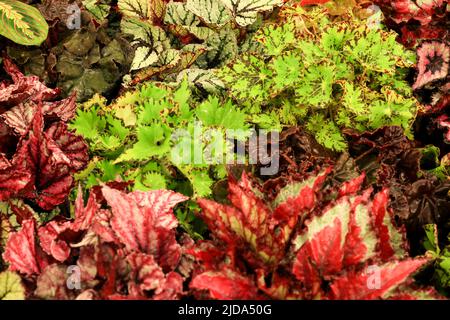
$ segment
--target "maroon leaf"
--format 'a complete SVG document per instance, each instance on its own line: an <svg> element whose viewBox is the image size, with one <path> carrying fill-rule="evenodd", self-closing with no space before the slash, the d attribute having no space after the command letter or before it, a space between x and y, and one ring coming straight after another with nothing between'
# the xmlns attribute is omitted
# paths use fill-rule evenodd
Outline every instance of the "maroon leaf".
<svg viewBox="0 0 450 320"><path fill-rule="evenodd" d="M446 130L445 136L445 141L448 143L450 143L450 121L447 115L443 114L437 118L438 125L442 128L445 128Z"/></svg>
<svg viewBox="0 0 450 320"><path fill-rule="evenodd" d="M33 123L27 135L19 144L16 158L13 160L17 166L34 174L34 183L29 185L24 193L24 197L32 199L43 209L48 210L63 202L71 189L73 184L73 177L70 175L71 171L71 160L59 147L55 141L43 133L43 118L41 112L37 111L33 119Z"/></svg>
<svg viewBox="0 0 450 320"><path fill-rule="evenodd" d="M76 172L85 168L89 160L88 150L88 146L84 140L81 136L77 136L69 132L65 123L61 122L56 122L49 127L46 132L46 137L54 141L58 146L64 154L70 161L70 165L72 172Z"/></svg>
<svg viewBox="0 0 450 320"><path fill-rule="evenodd" d="M13 129L17 134L21 135L25 135L30 125L37 110L37 105L32 102L25 102L17 105L13 107L1 115L7 125Z"/></svg>
<svg viewBox="0 0 450 320"><path fill-rule="evenodd" d="M71 120L75 115L77 105L76 104L76 99L77 95L75 91L67 98L59 101L53 102L44 102L42 109L43 113L47 116L60 119L65 122Z"/></svg>
<svg viewBox="0 0 450 320"><path fill-rule="evenodd" d="M83 139L68 132L67 127L61 120L66 121L72 117L75 111L75 94L61 101L48 102L59 95L59 90L49 89L34 76L24 76L12 62L7 57L3 60L5 69L12 78L14 83L2 82L0 86L0 145L0 199L5 200L14 197L30 199L37 203L43 210L50 210L64 201L73 185L73 174L83 169L89 160L87 146ZM45 118L52 123L45 123ZM8 183L11 187L6 190Z"/></svg>
<svg viewBox="0 0 450 320"><path fill-rule="evenodd" d="M19 170L9 163L9 161L0 153L0 201L5 201L18 194L18 192L24 188L29 185L32 180L32 174L24 170Z"/></svg>

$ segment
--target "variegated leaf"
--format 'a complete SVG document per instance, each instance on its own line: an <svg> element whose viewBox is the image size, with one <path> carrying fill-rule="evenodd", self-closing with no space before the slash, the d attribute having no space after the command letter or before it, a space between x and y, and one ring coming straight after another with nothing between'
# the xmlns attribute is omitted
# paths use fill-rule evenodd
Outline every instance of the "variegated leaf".
<svg viewBox="0 0 450 320"><path fill-rule="evenodd" d="M186 4L186 8L207 23L211 24L222 25L226 23L230 20L230 16L229 11L220 0L187 0Z"/></svg>
<svg viewBox="0 0 450 320"><path fill-rule="evenodd" d="M26 45L39 45L47 38L48 30L48 26L44 18L39 11L35 8L22 2L15 0L0 0L0 34L19 44Z"/></svg>
<svg viewBox="0 0 450 320"><path fill-rule="evenodd" d="M187 9L186 3L176 2L171 2L167 4L165 17L164 18L164 22L168 24L179 26L194 26L198 25L201 21L199 20L197 16Z"/></svg>
<svg viewBox="0 0 450 320"><path fill-rule="evenodd" d="M201 88L207 92L212 93L217 93L225 89L225 85L222 80L217 77L213 70L205 70L198 68L191 68L181 71L177 77L177 82L181 82L185 78L187 78L189 85L194 88Z"/></svg>
<svg viewBox="0 0 450 320"><path fill-rule="evenodd" d="M236 57L238 53L238 45L237 36L232 27L228 25L222 28L217 32L208 37L204 43L207 47L207 52L197 59L196 63L199 67L203 69L218 68L222 66L232 59Z"/></svg>
<svg viewBox="0 0 450 320"><path fill-rule="evenodd" d="M143 19L147 19L150 18L150 8L151 2L148 0L119 0L118 3L118 7L121 13L129 17L134 17Z"/></svg>
<svg viewBox="0 0 450 320"><path fill-rule="evenodd" d="M134 42L132 43L136 48L135 54L130 71L137 70L150 66L158 61L158 55L165 50L170 49L170 43L165 33L161 28L154 26L149 23L130 18L122 20L121 25L122 32L134 35Z"/></svg>
<svg viewBox="0 0 450 320"><path fill-rule="evenodd" d="M282 5L283 1L281 0L220 0L232 13L237 23L242 26L246 26L251 24L256 21L258 13L271 10L276 6Z"/></svg>

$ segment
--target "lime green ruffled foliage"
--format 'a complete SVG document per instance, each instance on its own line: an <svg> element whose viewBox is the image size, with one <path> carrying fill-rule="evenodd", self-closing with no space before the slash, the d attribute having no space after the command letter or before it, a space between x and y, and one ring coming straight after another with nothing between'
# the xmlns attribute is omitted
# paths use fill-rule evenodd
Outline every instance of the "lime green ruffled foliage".
<svg viewBox="0 0 450 320"><path fill-rule="evenodd" d="M244 134L236 139L243 139L248 128L245 123L246 115L229 101L224 101L212 96L200 102L193 97L186 80L174 89L166 85L150 83L133 92L127 93L110 106L105 106L105 101L97 96L92 99L79 109L77 116L71 127L88 141L93 158L91 165L78 178L86 180L88 187L119 178L131 182L132 190L144 190L169 188L190 196L210 196L213 181L226 177L225 167L226 157L232 145L227 139L226 130L235 130Z"/></svg>
<svg viewBox="0 0 450 320"><path fill-rule="evenodd" d="M303 124L313 134L320 143L328 148L338 151L346 150L346 143L341 129L350 128L359 131L371 130L387 125L397 125L403 127L408 137L412 135L410 127L418 109L418 104L408 83L405 79L408 68L414 63L415 55L397 43L395 33L369 27L364 20L359 20L350 13L343 19L332 21L324 9L305 10L301 8L285 10L283 21L265 26L256 38L262 45L259 51L247 53L218 72L227 85L233 98L243 105L251 116L253 122L264 128L280 128L290 125Z"/></svg>

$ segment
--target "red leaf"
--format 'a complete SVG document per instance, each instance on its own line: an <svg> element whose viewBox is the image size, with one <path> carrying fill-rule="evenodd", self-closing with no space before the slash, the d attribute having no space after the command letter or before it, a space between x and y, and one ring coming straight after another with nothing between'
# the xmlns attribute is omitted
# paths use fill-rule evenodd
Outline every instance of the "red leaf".
<svg viewBox="0 0 450 320"><path fill-rule="evenodd" d="M370 263L384 262L387 258L398 268L392 271L399 277L393 279L386 275L382 275L386 291L378 292L379 298L387 296L386 292L390 291L406 281L414 270L407 272L401 268L403 261L394 260L405 256L407 244L402 230L395 228L391 214L387 207L388 193L384 190L375 196L371 203L372 188L359 192L364 179L364 174L337 189L326 190L327 186L322 185L326 178L326 174L300 183L290 184L280 191L273 202L264 201L263 197L246 181L238 185L232 178L230 182L231 203L235 206L227 206L208 200L199 200L202 216L215 236L214 242L201 242L186 252L195 256L199 267L193 271L193 279L191 285L193 289L208 290L211 298L227 298L242 299L248 298L247 294L240 291L241 286L252 292L251 299L256 297L252 288L257 286L271 298L347 298L337 290L334 297L326 289L338 279L334 289L344 291L345 285L339 286L347 277L355 281L356 289L348 294L355 294L360 285L361 267ZM304 209L308 210L308 215L298 223L293 218ZM416 265L416 269L422 264L421 259L404 260L411 266ZM291 245L287 251L283 244L291 240ZM286 266L292 266L291 274L286 273ZM267 275L271 279L269 284L265 284ZM298 230L292 238L291 230ZM280 219L274 219L275 211ZM264 208L275 208L274 213L269 209ZM255 254L260 259L255 262ZM338 198L333 200L330 194ZM200 292L198 297L204 297ZM364 296L356 298L368 298Z"/></svg>
<svg viewBox="0 0 450 320"><path fill-rule="evenodd" d="M210 230L212 230L215 236L222 241L230 244L233 243L238 243L238 237L230 229L230 224L229 219L232 217L240 217L240 212L235 208L226 206L210 200L204 199L198 199L197 202L202 210L200 217L203 219L208 226ZM223 220L227 218L229 220Z"/></svg>
<svg viewBox="0 0 450 320"><path fill-rule="evenodd" d="M59 120L67 121L73 116L76 107L75 100L75 94L61 101L52 102L46 101L56 98L60 91L56 89L48 89L36 76L24 76L7 56L3 61L5 69L11 76L13 83L2 82L0 86L0 102L2 106L0 112L0 158L11 159L7 165L0 160L0 200L6 200L12 197L26 198L34 201L45 210L50 210L64 201L73 185L73 173L84 168L88 161L88 151L87 146L83 139L68 132L67 126ZM51 120L51 125L44 123L44 116ZM8 190L2 190L8 184L12 185Z"/></svg>
<svg viewBox="0 0 450 320"><path fill-rule="evenodd" d="M56 142L47 136L42 132L43 126L43 118L41 112L37 111L33 119L33 123L27 135L18 146L16 156L13 161L18 168L24 168L34 175L34 183L29 185L24 193L24 197L35 200L38 205L45 210L50 210L65 200L73 184L73 178L71 175L71 160L59 147Z"/></svg>
<svg viewBox="0 0 450 320"><path fill-rule="evenodd" d="M155 250L152 253L158 261L159 264L165 271L172 270L176 267L181 257L182 251L181 247L176 240L175 234L173 231L161 228L158 228L158 243L159 247Z"/></svg>
<svg viewBox="0 0 450 320"><path fill-rule="evenodd" d="M53 264L48 266L47 266L39 276L36 283L37 287L34 293L35 296L41 299L51 300L67 300L73 297L73 293L67 288L67 267L63 265Z"/></svg>
<svg viewBox="0 0 450 320"><path fill-rule="evenodd" d="M220 263L224 260L225 252L219 248L215 246L212 242L208 241L199 241L195 247L188 250L187 253L193 255L197 260L201 262L202 268L207 271L214 270L218 267L220 267Z"/></svg>
<svg viewBox="0 0 450 320"><path fill-rule="evenodd" d="M309 290L313 290L313 295L317 294L316 290L320 289L321 277L327 278L341 271L343 266L344 252L344 240L346 236L343 229L348 223L350 207L348 200L344 198L337 205L330 208L324 213L322 217L311 220L307 225L305 233L301 235L299 240L304 242L298 251L294 262L292 271L296 278L303 283ZM342 214L342 218L338 216Z"/></svg>
<svg viewBox="0 0 450 320"><path fill-rule="evenodd" d="M5 70L11 77L14 83L9 85L5 85L0 88L0 102L2 105L11 106L16 105L27 100L35 101L46 100L55 98L59 95L60 91L59 89L51 89L47 87L41 82L40 82L38 77L34 76L24 76L8 57L4 57L3 62Z"/></svg>
<svg viewBox="0 0 450 320"><path fill-rule="evenodd" d="M363 172L359 177L343 183L339 190L339 195L340 197L348 195L352 195L356 193L360 190L363 183L364 183L365 175Z"/></svg>
<svg viewBox="0 0 450 320"><path fill-rule="evenodd" d="M370 222L370 217L367 208L368 203L372 190L370 189L364 192L363 195L354 198L351 209L350 220L348 226L348 232L345 239L344 258L343 263L345 268L360 264L371 258L375 255L376 235L373 231Z"/></svg>
<svg viewBox="0 0 450 320"><path fill-rule="evenodd" d="M169 229L173 229L178 225L178 221L172 211L172 208L181 202L185 201L189 198L178 193L166 190L155 190L147 192L136 191L129 194L136 202L139 206L148 208L152 208L155 220L155 224L160 227Z"/></svg>
<svg viewBox="0 0 450 320"><path fill-rule="evenodd" d="M16 270L26 275L39 274L45 265L44 261L38 257L37 252L35 238L35 220L27 220L22 222L22 229L17 232L11 233L7 242L5 250L3 254L3 259L10 264L9 269L13 271Z"/></svg>
<svg viewBox="0 0 450 320"><path fill-rule="evenodd" d="M59 101L53 102L44 102L43 105L42 110L45 115L55 118L58 118L65 122L66 122L73 118L75 115L77 105L76 104L76 99L77 95L75 91L67 98Z"/></svg>
<svg viewBox="0 0 450 320"><path fill-rule="evenodd" d="M22 222L29 219L33 219L33 215L35 214L34 210L29 206L25 204L21 201L17 201L9 201L9 205L12 211L16 217L17 221L22 226Z"/></svg>
<svg viewBox="0 0 450 320"><path fill-rule="evenodd" d="M403 251L402 246L404 246L403 235L393 226L391 216L387 209L388 199L389 201L388 190L385 189L375 195L372 206L372 212L374 219L374 227L378 237L378 248L380 251L380 258L384 261L386 261L394 255L402 256L404 252ZM398 236L396 238L392 238L393 234Z"/></svg>
<svg viewBox="0 0 450 320"><path fill-rule="evenodd" d="M277 273L274 273L270 280L270 287L267 286L266 281L266 275L262 269L256 270L257 276L257 280L258 288L266 294L272 299L285 300L289 298L295 298L289 295L289 290L291 286L292 281L291 277L281 276ZM294 297L300 299L304 297L298 296L299 297Z"/></svg>
<svg viewBox="0 0 450 320"><path fill-rule="evenodd" d="M84 246L80 248L79 256L77 262L77 266L80 267L81 277L81 281L87 282L88 281L94 280L97 275L97 253L98 247L90 245L92 246Z"/></svg>
<svg viewBox="0 0 450 320"><path fill-rule="evenodd" d="M181 248L176 242L173 229L174 225L172 209L176 204L187 199L187 198L172 191L165 190L149 191L147 195L143 195L141 192L126 194L120 191L104 186L102 190L104 196L111 208L112 213L111 226L119 239L126 247L130 251L138 251L154 255L162 266L169 266L173 268L181 255ZM156 199L160 197L164 200L162 202ZM154 207L147 207L153 203Z"/></svg>
<svg viewBox="0 0 450 320"><path fill-rule="evenodd" d="M44 251L48 254L53 257L58 261L63 262L69 257L70 253L70 248L64 240L58 239L59 235L70 228L70 222L68 221L61 223L56 221L52 221L43 226L38 229L38 234L41 246Z"/></svg>
<svg viewBox="0 0 450 320"><path fill-rule="evenodd" d="M1 116L7 125L14 130L17 134L22 135L26 134L35 114L37 109L37 105L32 102L25 102L17 105L5 112Z"/></svg>
<svg viewBox="0 0 450 320"><path fill-rule="evenodd" d="M119 243L119 242L115 234L110 225L110 220L112 215L110 211L105 209L101 209L95 214L92 226L92 231L100 237L103 242L108 242Z"/></svg>
<svg viewBox="0 0 450 320"><path fill-rule="evenodd" d="M207 290L212 299L227 300L232 300L236 299L243 300L254 299L258 298L257 289L252 281L248 278L230 269L224 269L226 270L215 272L211 271L202 273L202 274L196 276L192 281L190 285L191 288L201 290Z"/></svg>
<svg viewBox="0 0 450 320"><path fill-rule="evenodd" d="M61 122L56 122L51 125L46 131L46 137L50 140L54 141L67 158L70 160L70 167L73 173L84 169L88 162L89 161L88 148L87 144L81 136L77 136L69 132L65 123Z"/></svg>
<svg viewBox="0 0 450 320"><path fill-rule="evenodd" d="M180 299L183 292L183 279L178 273L174 272L170 272L166 277L165 281L163 285L156 293L153 298L156 300L175 300Z"/></svg>
<svg viewBox="0 0 450 320"><path fill-rule="evenodd" d="M5 201L18 194L18 192L25 188L32 180L32 174L24 170L19 170L15 168L15 166L11 165L7 159L0 153L0 159L3 159L3 163L0 163L0 201Z"/></svg>
<svg viewBox="0 0 450 320"><path fill-rule="evenodd" d="M71 229L75 231L86 230L91 227L94 220L95 214L99 211L100 207L95 198L95 194L91 192L88 199L86 206L84 206L83 195L82 188L81 190L81 185L79 185L77 198L75 202L75 219L72 225L71 224Z"/></svg>
<svg viewBox="0 0 450 320"><path fill-rule="evenodd" d="M391 18L397 23L403 22L407 22L412 19L416 20L421 22L421 24L425 25L431 22L433 15L439 7L440 8L444 4L444 0L429 0L421 1L419 6L416 1L410 0L397 0L388 2L391 6Z"/></svg>
<svg viewBox="0 0 450 320"><path fill-rule="evenodd" d="M375 266L371 269L365 270L361 272L350 272L346 275L336 279L330 286L331 291L330 298L335 299L368 300L386 298L396 288L403 283L414 273L428 262L428 259L408 259L401 261L390 262L380 266Z"/></svg>
<svg viewBox="0 0 450 320"><path fill-rule="evenodd" d="M131 268L131 272L130 276L133 282L139 286L140 291L139 295L144 295L143 291L155 290L161 287L165 280L165 276L161 268L155 261L153 256L151 255L140 253L132 253L127 256L127 260Z"/></svg>

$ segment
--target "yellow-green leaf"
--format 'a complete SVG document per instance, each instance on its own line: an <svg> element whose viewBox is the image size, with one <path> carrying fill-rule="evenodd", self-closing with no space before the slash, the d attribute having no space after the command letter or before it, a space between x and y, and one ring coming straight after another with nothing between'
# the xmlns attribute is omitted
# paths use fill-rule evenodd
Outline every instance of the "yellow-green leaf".
<svg viewBox="0 0 450 320"><path fill-rule="evenodd" d="M0 273L0 300L24 300L25 296L25 290L21 282L20 276L14 272L8 271Z"/></svg>

